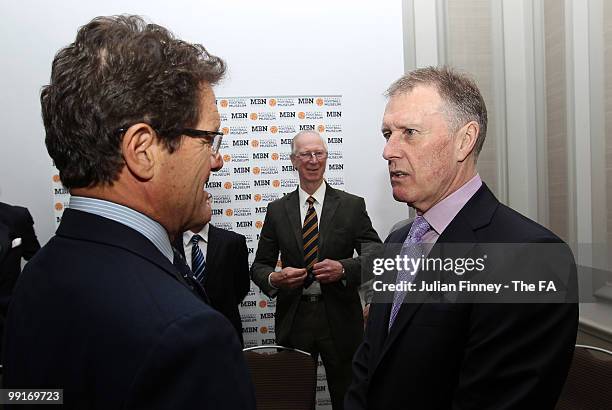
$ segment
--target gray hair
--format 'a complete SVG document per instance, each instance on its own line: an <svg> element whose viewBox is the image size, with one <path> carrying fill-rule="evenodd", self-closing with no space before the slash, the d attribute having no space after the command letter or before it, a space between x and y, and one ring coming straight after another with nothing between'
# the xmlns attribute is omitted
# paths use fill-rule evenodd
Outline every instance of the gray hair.
<svg viewBox="0 0 612 410"><path fill-rule="evenodd" d="M480 131L474 148L475 158L477 158L485 141L487 128L487 109L483 98L474 80L468 75L447 66L441 67L429 67L417 69L406 74L392 84L385 93L388 98L411 92L416 86L435 86L444 103L442 108L450 127L450 131L455 132L470 121L476 121L479 125Z"/></svg>
<svg viewBox="0 0 612 410"><path fill-rule="evenodd" d="M291 155L295 155L297 154L295 146L296 145L295 143L298 138L303 135L312 134L318 136L321 140L324 146L326 152L328 152L328 148L327 144L325 140L318 132L310 130L304 130L299 132L293 137L293 138L291 142Z"/></svg>

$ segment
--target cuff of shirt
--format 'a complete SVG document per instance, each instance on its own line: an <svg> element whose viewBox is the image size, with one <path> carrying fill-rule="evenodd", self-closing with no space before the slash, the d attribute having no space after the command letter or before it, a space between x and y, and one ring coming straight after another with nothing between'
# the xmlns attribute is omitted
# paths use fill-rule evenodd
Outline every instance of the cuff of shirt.
<svg viewBox="0 0 612 410"><path fill-rule="evenodd" d="M271 281L271 275L275 272L273 272L268 275L268 283L271 288L275 290L278 290L278 288L273 285Z"/></svg>

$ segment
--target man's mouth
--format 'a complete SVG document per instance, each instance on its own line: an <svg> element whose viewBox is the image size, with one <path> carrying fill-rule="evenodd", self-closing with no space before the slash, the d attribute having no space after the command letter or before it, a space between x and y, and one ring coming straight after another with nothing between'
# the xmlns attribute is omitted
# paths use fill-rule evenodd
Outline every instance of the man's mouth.
<svg viewBox="0 0 612 410"><path fill-rule="evenodd" d="M408 173L401 171L396 170L394 171L390 171L390 174L391 178L400 178L409 175Z"/></svg>

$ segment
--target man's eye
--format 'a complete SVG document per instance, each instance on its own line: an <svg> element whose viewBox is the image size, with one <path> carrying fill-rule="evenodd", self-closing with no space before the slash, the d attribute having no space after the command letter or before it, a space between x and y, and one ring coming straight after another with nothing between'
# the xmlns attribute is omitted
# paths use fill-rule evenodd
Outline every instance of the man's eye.
<svg viewBox="0 0 612 410"><path fill-rule="evenodd" d="M383 131L382 134L385 139L385 140L389 140L389 139L391 136L391 132L389 131Z"/></svg>
<svg viewBox="0 0 612 410"><path fill-rule="evenodd" d="M408 136L412 136L416 134L418 132L414 129L409 128L404 131L404 133Z"/></svg>

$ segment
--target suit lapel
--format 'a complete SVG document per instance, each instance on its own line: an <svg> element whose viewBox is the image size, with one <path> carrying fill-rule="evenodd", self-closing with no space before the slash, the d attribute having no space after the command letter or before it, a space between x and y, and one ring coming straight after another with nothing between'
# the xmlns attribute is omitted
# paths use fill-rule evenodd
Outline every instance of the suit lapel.
<svg viewBox="0 0 612 410"><path fill-rule="evenodd" d="M324 255L323 248L331 226L335 213L340 201L336 190L330 186L324 181L326 185L326 191L318 228L319 230L319 254Z"/></svg>
<svg viewBox="0 0 612 410"><path fill-rule="evenodd" d="M481 187L455 217L440 236L428 257L461 257L470 250L477 241L476 230L490 223L492 217L499 203L484 183ZM398 337L409 324L427 297L426 293L414 293L415 299L401 306L391 330L385 340L382 351L373 369L375 369ZM392 242L397 243L404 241L409 232L410 225L402 229L392 238ZM446 250L444 245L450 243L467 243L468 247L455 248L451 247ZM385 311L385 316L388 324L391 307L390 302ZM415 282L419 280L418 273ZM407 297L412 296L408 293Z"/></svg>
<svg viewBox="0 0 612 410"><path fill-rule="evenodd" d="M293 233L296 240L297 247L302 254L302 260L303 258L302 233L302 229L303 221L301 221L300 212L300 208L298 188L294 191L286 195L284 204L287 215L289 222L289 228Z"/></svg>
<svg viewBox="0 0 612 410"><path fill-rule="evenodd" d="M215 256L219 249L219 244L220 238L218 233L218 228L214 227L213 225L209 224L208 240L207 247L206 261L207 271L209 271L209 268L215 259Z"/></svg>

